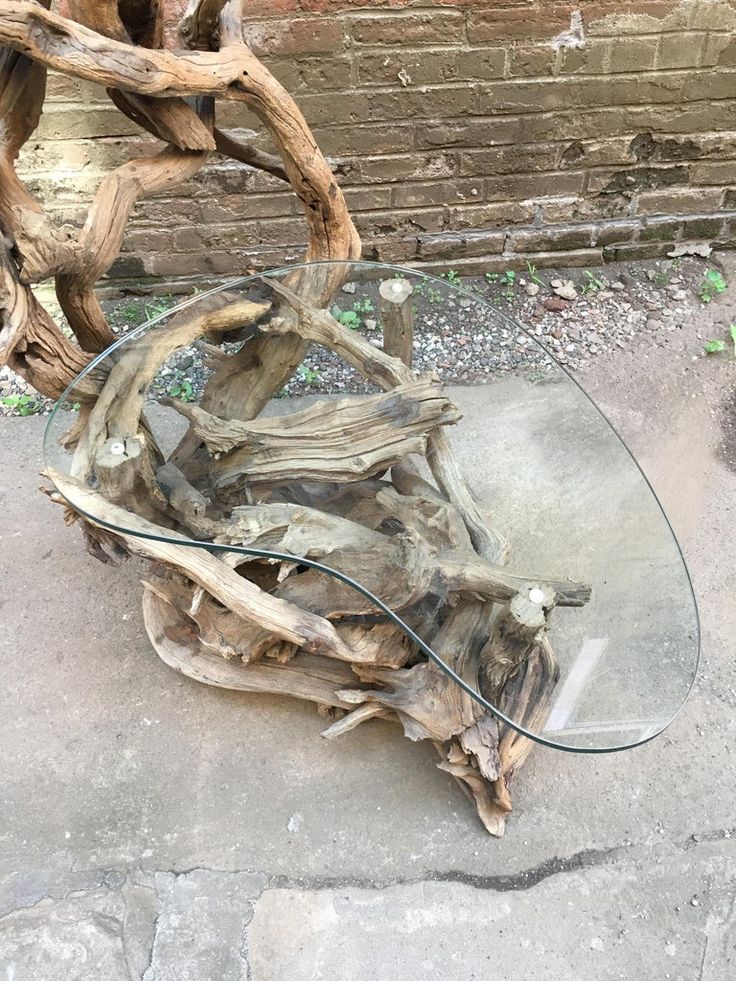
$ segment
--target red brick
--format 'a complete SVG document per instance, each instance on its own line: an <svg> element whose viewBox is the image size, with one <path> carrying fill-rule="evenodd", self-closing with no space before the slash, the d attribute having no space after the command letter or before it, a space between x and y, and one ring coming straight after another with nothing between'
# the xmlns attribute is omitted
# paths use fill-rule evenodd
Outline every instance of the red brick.
<svg viewBox="0 0 736 981"><path fill-rule="evenodd" d="M625 2L607 6L597 3L586 5L583 9L583 20L586 32L590 36L603 35L615 37L626 35L659 34L664 30L681 30L688 27L689 13L689 5L676 0L644 0L644 2Z"/></svg>
<svg viewBox="0 0 736 981"><path fill-rule="evenodd" d="M412 121L395 124L381 122L356 126L329 126L313 128L313 134L323 153L332 155L371 154L405 153L414 147L414 127Z"/></svg>
<svg viewBox="0 0 736 981"><path fill-rule="evenodd" d="M320 17L255 22L247 21L244 35L256 55L294 55L323 54L341 51L345 46L345 32L341 21Z"/></svg>
<svg viewBox="0 0 736 981"><path fill-rule="evenodd" d="M557 144L541 144L523 145L513 144L508 146L479 150L463 150L458 153L459 174L472 176L556 170Z"/></svg>
<svg viewBox="0 0 736 981"><path fill-rule="evenodd" d="M471 205L460 205L451 209L450 216L452 227L457 230L474 229L512 225L532 222L535 216L536 207L532 205L524 205L514 202L497 202L493 203Z"/></svg>
<svg viewBox="0 0 736 981"><path fill-rule="evenodd" d="M636 213L641 215L702 213L719 208L722 190L719 186L718 188L692 188L672 189L640 193L635 200Z"/></svg>
<svg viewBox="0 0 736 981"><path fill-rule="evenodd" d="M485 196L487 201L500 200L532 200L552 196L565 196L582 193L585 175L581 173L561 172L563 173L536 174L532 176L521 174L485 179Z"/></svg>
<svg viewBox="0 0 736 981"><path fill-rule="evenodd" d="M427 11L422 13L402 14L381 14L357 16L350 21L350 29L353 40L359 44L383 45L391 47L406 44L450 44L462 40L464 28L464 18L460 12L450 11Z"/></svg>
<svg viewBox="0 0 736 981"><path fill-rule="evenodd" d="M501 47L491 47L489 48L476 48L460 52L458 56L458 76L465 79L473 79L486 80L498 78L503 78L506 60L506 50Z"/></svg>
<svg viewBox="0 0 736 981"><path fill-rule="evenodd" d="M468 15L468 37L472 42L503 41L534 38L550 40L557 34L570 27L572 7L545 5L543 13L527 9L496 9L473 11Z"/></svg>
<svg viewBox="0 0 736 981"><path fill-rule="evenodd" d="M558 51L548 44L532 45L516 44L510 50L510 64L509 75L513 77L534 77L551 75L556 69L558 58Z"/></svg>
<svg viewBox="0 0 736 981"><path fill-rule="evenodd" d="M497 230L483 230L462 232L450 231L435 235L418 236L418 258L425 260L440 259L452 262L459 257L473 257L499 254L503 252L506 239L506 232Z"/></svg>
<svg viewBox="0 0 736 981"><path fill-rule="evenodd" d="M659 41L657 36L640 38L632 38L626 37L613 40L611 45L610 58L610 71L614 73L627 73L654 70Z"/></svg>
<svg viewBox="0 0 736 981"><path fill-rule="evenodd" d="M698 67L703 64L707 35L700 33L665 34L660 37L656 61L656 68L665 70L669 69Z"/></svg>
<svg viewBox="0 0 736 981"><path fill-rule="evenodd" d="M409 88L416 85L435 84L456 80L461 75L458 66L459 55L457 51L449 50L435 50L413 51L400 49L394 52L365 51L358 55L358 78L361 85L401 86Z"/></svg>
<svg viewBox="0 0 736 981"><path fill-rule="evenodd" d="M425 182L401 182L393 189L393 205L397 208L412 208L446 204L457 204L463 201L481 200L482 190L482 180L444 180L429 183Z"/></svg>

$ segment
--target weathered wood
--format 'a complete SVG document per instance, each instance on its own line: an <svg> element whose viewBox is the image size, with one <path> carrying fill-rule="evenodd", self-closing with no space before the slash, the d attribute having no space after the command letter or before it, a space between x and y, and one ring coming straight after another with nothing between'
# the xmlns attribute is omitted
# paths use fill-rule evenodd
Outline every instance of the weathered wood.
<svg viewBox="0 0 736 981"><path fill-rule="evenodd" d="M140 423L146 390L161 366L172 353L206 333L221 333L259 319L268 309L268 305L244 300L233 302L221 295L214 295L193 312L186 309L155 331L147 332L126 347L110 372L104 387L89 417L88 424L76 447L71 472L75 478L92 484L111 501L137 507L144 516L160 521L162 494L154 475L164 461L157 455Z"/></svg>
<svg viewBox="0 0 736 981"><path fill-rule="evenodd" d="M407 279L390 279L382 282L379 287L379 305L383 335L383 349L389 355L399 359L411 369L413 354L413 330L414 320L412 296L414 290Z"/></svg>
<svg viewBox="0 0 736 981"><path fill-rule="evenodd" d="M170 404L191 421L196 432L214 458L210 468L211 485L219 492L238 487L245 482L328 481L356 481L384 471L407 455L425 452L428 434L438 426L452 424L460 418L459 412L444 395L440 383L432 377L425 377L396 388L387 394L317 403L309 408L276 418L267 418L248 423L216 417L195 405L169 400Z"/></svg>
<svg viewBox="0 0 736 981"><path fill-rule="evenodd" d="M328 311L315 309L307 301L282 284L270 279L269 284L273 291L286 300L299 316L299 329L302 337L331 349L369 380L385 389L391 389L412 379L413 375L410 369L400 361L378 350L358 334L345 328ZM508 543L500 534L489 528L481 515L458 466L448 439L442 430L438 428L429 439L427 461L440 488L461 514L477 551L486 558L502 562L508 554ZM290 323L278 317L262 328L265 332L277 334L293 330Z"/></svg>
<svg viewBox="0 0 736 981"><path fill-rule="evenodd" d="M223 155L239 161L257 169L262 170L283 181L288 182L289 178L281 160L276 156L237 140L218 128L214 129L215 148Z"/></svg>
<svg viewBox="0 0 736 981"><path fill-rule="evenodd" d="M71 475L50 471L68 520L80 520L89 549L103 562L132 551L154 563L144 591L144 617L152 643L165 662L198 681L239 690L287 694L313 701L334 721L322 734L331 739L375 717L400 723L411 739L429 739L492 833L501 835L511 802L508 784L532 745L468 692L479 689L498 711L534 733L543 727L558 671L545 631L554 605L582 606L590 587L565 579L523 575L504 567L508 545L488 521L462 476L444 428L459 417L436 381L411 373L412 297L407 279L379 284L385 352L341 326L327 311L351 266L318 262L271 281L272 302L222 295L208 298L128 343L79 384L73 397L83 404L61 443L71 454ZM361 246L340 190L293 99L255 57L243 40L241 0L191 0L180 29L190 51L164 50L160 0L69 0L70 19L48 11L49 3L0 2L0 60L0 356L46 394L58 395L90 357L114 339L93 289L120 251L127 219L140 199L181 185L215 151L289 182L301 203L308 230L307 258L350 260ZM130 161L102 180L81 230L55 224L16 176L13 160L39 121L47 67L103 84L120 112L167 145L156 156ZM146 393L165 360L184 345L206 342L212 369L199 405L175 404L191 428L167 461L142 410ZM385 394L317 405L276 419L254 419L300 363L310 342L326 345ZM215 126L215 97L244 104L262 121L279 156L242 143ZM80 347L61 334L30 291L29 284L50 277ZM386 608L402 618L470 689L457 684ZM425 455L437 487L421 476L410 455ZM379 599L370 599L339 577L354 578ZM312 567L322 561L336 576Z"/></svg>
<svg viewBox="0 0 736 981"><path fill-rule="evenodd" d="M180 98L159 99L108 88L107 93L114 105L129 118L151 134L181 150L200 151L209 151L216 149L216 139L210 129L200 118L195 110Z"/></svg>
<svg viewBox="0 0 736 981"><path fill-rule="evenodd" d="M159 657L175 670L201 683L238 691L265 693L301 698L322 705L332 705L339 708L351 708L335 694L337 689L355 680L349 665L333 659L310 654L299 654L287 662L263 661L247 665L237 659L229 661L198 646L195 635L183 613L151 590L146 588L143 599L143 612L147 633Z"/></svg>
<svg viewBox="0 0 736 981"><path fill-rule="evenodd" d="M322 618L296 608L282 599L270 596L229 568L226 563L203 550L192 546L186 537L157 525L136 514L124 510L73 479L54 470L48 470L47 475L69 503L89 520L117 530L130 551L155 560L180 572L197 583L223 605L247 621L258 623L277 637L315 653L327 653L342 660L350 660L350 650L340 638L332 624Z"/></svg>
<svg viewBox="0 0 736 981"><path fill-rule="evenodd" d="M184 15L179 24L179 34L186 45L191 48L213 49L217 48L219 18L227 0L190 0Z"/></svg>
<svg viewBox="0 0 736 981"><path fill-rule="evenodd" d="M511 677L529 657L534 649L540 645L546 634L548 613L558 601L558 596L552 588L530 583L522 587L501 612L496 620L492 636L480 656L480 691L491 704L498 705L502 693Z"/></svg>
<svg viewBox="0 0 736 981"><path fill-rule="evenodd" d="M56 290L60 304L83 349L96 352L111 344L114 338L94 292L94 284L108 269L120 251L128 218L137 201L146 196L179 184L198 171L206 160L205 153L179 151L172 147L154 157L128 162L103 180L79 236L72 271L57 271Z"/></svg>

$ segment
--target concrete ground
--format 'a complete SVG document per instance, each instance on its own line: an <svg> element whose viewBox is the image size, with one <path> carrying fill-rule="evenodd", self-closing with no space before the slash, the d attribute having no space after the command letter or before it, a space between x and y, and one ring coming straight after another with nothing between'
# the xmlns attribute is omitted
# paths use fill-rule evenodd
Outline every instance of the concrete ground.
<svg viewBox="0 0 736 981"><path fill-rule="evenodd" d="M78 533L62 525L59 510L38 494L43 419L0 419L4 464L0 481L0 685L3 691L0 841L0 981L334 981L417 980L592 981L627 979L730 981L736 974L735 658L736 434L733 424L736 367L724 357L693 360L702 348L698 310L690 324L664 347L636 346L597 364L580 378L632 446L668 511L691 566L703 622L703 655L696 690L668 732L638 750L596 758L537 748L515 781L515 810L503 840L489 838L449 777L436 769L429 747L399 738L390 725L376 721L333 743L319 740L320 719L310 705L208 689L171 672L151 652L140 617L140 565L111 569L86 556ZM727 304L719 315L736 320Z"/></svg>

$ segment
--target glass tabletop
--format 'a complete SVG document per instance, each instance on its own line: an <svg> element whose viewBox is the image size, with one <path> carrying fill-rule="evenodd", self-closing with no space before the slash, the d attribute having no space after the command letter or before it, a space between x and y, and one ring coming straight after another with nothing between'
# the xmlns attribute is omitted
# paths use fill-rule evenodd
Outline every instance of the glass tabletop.
<svg viewBox="0 0 736 981"><path fill-rule="evenodd" d="M243 278L192 298L125 335L84 370L55 407L45 434L46 473L75 511L145 547L173 571L165 585L150 587L178 610L167 629L187 636L193 658L217 653L243 664L284 665L297 654L348 661L357 681L339 688L336 703L398 713L408 734L433 735L438 706L461 698L542 744L573 751L604 752L637 746L662 732L683 704L695 679L699 647L697 612L685 562L666 517L637 463L593 402L530 332L473 290L414 270L358 261L310 263ZM245 617L250 629L233 636L221 627L223 612Z"/></svg>

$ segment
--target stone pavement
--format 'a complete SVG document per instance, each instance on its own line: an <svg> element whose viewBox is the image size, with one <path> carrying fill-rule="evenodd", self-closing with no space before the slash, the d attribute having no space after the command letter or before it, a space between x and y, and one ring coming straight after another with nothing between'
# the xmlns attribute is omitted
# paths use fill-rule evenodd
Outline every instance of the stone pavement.
<svg viewBox="0 0 736 981"><path fill-rule="evenodd" d="M628 979L730 981L736 974L736 827L733 756L736 739L734 460L721 437L717 413L735 380L729 365L705 363L688 370L691 352L663 352L654 371L642 355L624 354L589 373L586 382L635 449L680 534L698 590L704 631L702 668L695 693L666 734L636 751L592 758L537 748L515 782L515 811L503 840L489 839L449 777L436 769L429 747L400 738L387 723L374 722L333 743L318 739L321 721L311 706L207 689L173 673L152 654L141 624L137 561L115 570L86 557L78 533L63 526L58 509L36 494L43 419L0 419L4 466L0 483L0 654L2 778L0 790L0 981L394 981L435 977L454 981L602 981Z"/></svg>

